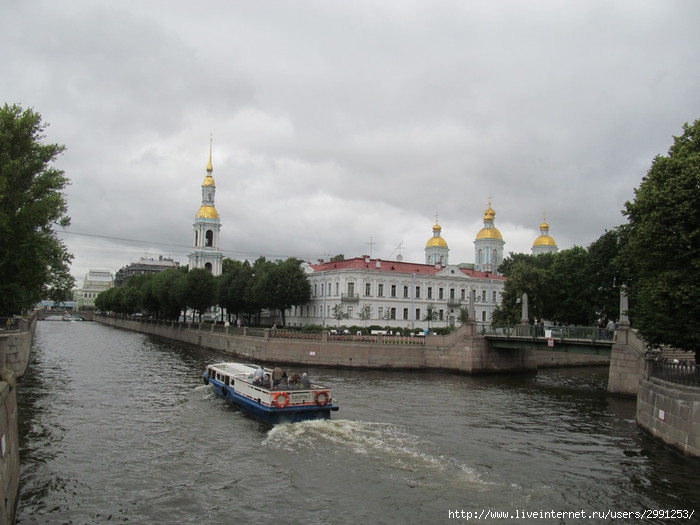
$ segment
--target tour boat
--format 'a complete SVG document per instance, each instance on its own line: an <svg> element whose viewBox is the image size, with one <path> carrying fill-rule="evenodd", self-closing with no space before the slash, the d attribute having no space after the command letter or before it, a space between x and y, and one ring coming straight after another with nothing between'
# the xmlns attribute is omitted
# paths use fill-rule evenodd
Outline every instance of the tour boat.
<svg viewBox="0 0 700 525"><path fill-rule="evenodd" d="M255 374L259 367L241 363L220 363L207 366L203 374L204 384L210 384L216 395L233 403L252 416L263 421L271 424L296 422L315 419L330 419L330 413L339 409L333 402L330 389L317 384L308 383L304 386L301 382L294 384L285 380L274 386L256 380ZM264 369L265 373L272 376L272 370Z"/></svg>

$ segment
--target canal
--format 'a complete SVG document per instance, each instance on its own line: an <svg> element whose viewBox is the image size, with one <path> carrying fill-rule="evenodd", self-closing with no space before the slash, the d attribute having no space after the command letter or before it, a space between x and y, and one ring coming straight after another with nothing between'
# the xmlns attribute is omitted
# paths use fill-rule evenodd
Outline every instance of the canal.
<svg viewBox="0 0 700 525"><path fill-rule="evenodd" d="M673 519L669 513L652 519L620 518L615 523L693 523L700 514L700 462L668 449L639 430L635 422L635 401L606 394L606 368L547 369L533 375L473 377L432 373L307 369L314 380L330 385L341 408L331 420L270 427L249 418L209 392L200 375L205 364L232 358L213 352L89 322L61 322L39 321L29 370L18 386L21 457L21 487L17 524L94 524L103 523L166 524L295 523L317 524L447 523L466 519L467 513L483 513L482 523L609 523L611 519L580 518L597 512L694 511L693 519ZM563 512L552 519L527 519L525 513ZM516 519L488 518L495 512L507 512Z"/></svg>

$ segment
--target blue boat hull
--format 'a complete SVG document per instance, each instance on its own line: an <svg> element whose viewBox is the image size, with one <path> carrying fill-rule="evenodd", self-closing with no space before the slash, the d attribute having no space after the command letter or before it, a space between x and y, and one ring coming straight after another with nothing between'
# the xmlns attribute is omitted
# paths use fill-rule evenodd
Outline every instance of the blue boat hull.
<svg viewBox="0 0 700 525"><path fill-rule="evenodd" d="M237 406L244 412L255 418L267 423L273 424L301 422L301 421L323 419L331 419L331 412L340 408L330 403L324 406L315 405L299 406L291 406L284 408L280 408L267 406L245 397L238 394L229 386L223 384L216 380L208 380L212 387L212 391L218 396L232 403Z"/></svg>

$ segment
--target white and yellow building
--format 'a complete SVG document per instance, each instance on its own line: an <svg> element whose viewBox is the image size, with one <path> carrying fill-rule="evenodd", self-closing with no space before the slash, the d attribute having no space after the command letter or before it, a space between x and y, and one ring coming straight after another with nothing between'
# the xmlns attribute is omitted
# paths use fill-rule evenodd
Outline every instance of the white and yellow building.
<svg viewBox="0 0 700 525"><path fill-rule="evenodd" d="M472 296L475 321L485 324L490 323L493 310L501 303L505 278L495 272L503 257L504 240L494 225L495 212L490 205L484 215L484 227L477 235L475 245L477 265L463 264L450 264L448 259L449 249L447 242L441 235L442 228L437 223L432 227L433 235L425 244L426 263L412 263L399 260L381 260L367 255L338 261L319 261L315 264L305 263L304 268L310 280L312 291L311 302L288 310L286 318L289 327L312 324L333 327L339 324L335 314L338 309L349 317L340 322L344 325L368 326L373 325L418 329L451 326L457 324L461 308L468 308ZM429 307L437 313L437 320L429 322L425 320Z"/></svg>

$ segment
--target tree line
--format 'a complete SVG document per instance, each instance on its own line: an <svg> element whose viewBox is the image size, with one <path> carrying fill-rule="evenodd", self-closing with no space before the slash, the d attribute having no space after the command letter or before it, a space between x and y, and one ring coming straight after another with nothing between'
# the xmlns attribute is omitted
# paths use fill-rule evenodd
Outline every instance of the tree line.
<svg viewBox="0 0 700 525"><path fill-rule="evenodd" d="M209 270L198 268L190 269L186 267L169 269L157 274L145 274L132 277L124 286L112 288L102 292L95 298L95 305L100 311L126 315L141 313L159 319L177 320L189 309L201 320L203 315L215 304L226 310L226 320L230 322L240 318L250 325L264 310L279 311L283 327L286 323L286 310L294 306L307 303L311 297L311 286L301 265L302 261L295 258L273 261L260 257L252 264L247 261L238 261L226 258L222 264L222 274L215 277Z"/></svg>
<svg viewBox="0 0 700 525"><path fill-rule="evenodd" d="M590 326L602 321L619 318L619 298L622 285L627 281L626 272L619 260L623 243L622 233L618 229L607 232L587 248L577 246L559 252L534 255L522 254L512 254L503 261L498 270L507 278L504 287L502 302L493 313L493 323L499 325L513 325L521 322L522 312L522 295L527 293L529 321L544 319L554 323Z"/></svg>

